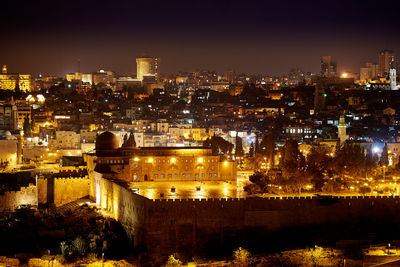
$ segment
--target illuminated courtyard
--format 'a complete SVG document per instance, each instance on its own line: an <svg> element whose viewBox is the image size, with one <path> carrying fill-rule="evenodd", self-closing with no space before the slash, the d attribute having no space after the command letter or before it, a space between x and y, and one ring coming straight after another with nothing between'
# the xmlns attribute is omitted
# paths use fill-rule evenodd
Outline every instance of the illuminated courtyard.
<svg viewBox="0 0 400 267"><path fill-rule="evenodd" d="M206 181L202 182L198 181L190 182L192 181L179 182L181 181L173 182L162 182L159 181L155 182L146 182L130 183L129 187L132 191L149 199L191 199L196 198L196 199L219 198L238 198L245 197L245 192L238 189L235 182Z"/></svg>

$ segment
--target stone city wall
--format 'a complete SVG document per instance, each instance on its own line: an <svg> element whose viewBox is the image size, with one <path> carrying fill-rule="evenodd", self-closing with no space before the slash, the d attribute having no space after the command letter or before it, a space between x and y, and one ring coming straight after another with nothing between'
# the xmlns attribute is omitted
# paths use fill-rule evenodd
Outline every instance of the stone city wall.
<svg viewBox="0 0 400 267"><path fill-rule="evenodd" d="M43 178L44 177L39 177L37 180L37 185L38 199L38 203L39 207L42 205L47 203L47 179Z"/></svg>
<svg viewBox="0 0 400 267"><path fill-rule="evenodd" d="M76 200L89 195L89 191L90 181L87 176L80 178L72 177L66 178L62 178L54 177L54 203L57 207L62 205Z"/></svg>
<svg viewBox="0 0 400 267"><path fill-rule="evenodd" d="M372 221L378 218L383 221L387 219L394 222L400 222L400 215L397 211L400 207L400 197L330 197L322 198L300 197L292 198L265 198L192 200L154 200L149 207L146 223L147 235L147 247L151 249L153 253L167 255L175 251L194 255L197 249L201 250L209 245L210 237L218 244L223 245L224 240L237 239L246 240L246 235L240 237L241 233L252 232L252 228L263 233L268 233L293 227L318 225L336 223L349 223L363 220Z"/></svg>
<svg viewBox="0 0 400 267"><path fill-rule="evenodd" d="M258 234L262 235L293 227L319 225L337 223L353 223L359 221L389 220L393 222L400 222L400 213L397 212L400 207L400 197L293 197L230 199L216 199L150 200L134 193L121 184L101 178L101 206L114 218L121 222L129 234L135 238L135 245L139 245L147 248L150 254L166 256L176 252L193 255L212 246L221 246L234 240L242 242L250 238L257 238Z"/></svg>
<svg viewBox="0 0 400 267"><path fill-rule="evenodd" d="M39 205L54 204L56 206L60 206L86 196L90 195L90 181L87 176L79 178L75 177L58 177L38 178L37 182L38 190L38 201Z"/></svg>
<svg viewBox="0 0 400 267"><path fill-rule="evenodd" d="M0 211L15 211L19 206L24 205L29 205L33 207L37 207L38 203L37 198L37 187L34 185L30 185L26 187L22 187L17 191L6 191L2 193L0 193Z"/></svg>
<svg viewBox="0 0 400 267"><path fill-rule="evenodd" d="M147 206L152 203L146 198L134 193L123 185L103 178L100 179L100 191L96 192L99 196L95 199L100 201L100 205L102 209L106 214L119 221L124 227L127 232L128 236L136 247L141 247L145 242L145 235L146 231L145 226L145 221L148 216L147 213Z"/></svg>

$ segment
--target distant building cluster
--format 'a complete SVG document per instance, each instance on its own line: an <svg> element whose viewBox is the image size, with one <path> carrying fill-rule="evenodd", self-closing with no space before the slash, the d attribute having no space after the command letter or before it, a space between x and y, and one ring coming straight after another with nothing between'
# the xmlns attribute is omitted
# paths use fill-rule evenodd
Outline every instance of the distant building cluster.
<svg viewBox="0 0 400 267"><path fill-rule="evenodd" d="M26 92L30 92L32 88L31 87L31 75L27 74L12 73L8 73L7 66L3 64L2 69L0 76L0 90L20 90Z"/></svg>
<svg viewBox="0 0 400 267"><path fill-rule="evenodd" d="M1 77L0 103L1 159L2 171L18 170L22 168L42 168L46 171L57 171L61 168L87 165L89 178L93 180L93 173L128 183L163 182L185 182L196 195L200 194L191 183L203 182L214 183L220 187L236 187L237 168L279 172L285 155L285 147L288 142L295 142L305 159L315 147L326 147L327 154L332 157L346 144L357 144L364 152L373 151L374 158L379 157L387 148L387 166L397 166L400 156L400 117L395 52L385 50L379 53L379 64L369 63L358 74L339 71L340 67L331 56L321 56L321 69L319 73L306 72L296 67L291 68L286 76L250 75L237 72L229 68L223 73L205 70L164 74L160 72L160 58L144 55L136 59L136 73L120 74L110 70L100 70L89 73L76 72L67 74L63 77L47 76L34 77L8 73L5 65ZM206 193L216 196L237 196L237 192L226 190L230 194L211 190ZM110 137L102 144L98 142L106 135ZM158 191L156 198L160 198L164 189Z"/></svg>

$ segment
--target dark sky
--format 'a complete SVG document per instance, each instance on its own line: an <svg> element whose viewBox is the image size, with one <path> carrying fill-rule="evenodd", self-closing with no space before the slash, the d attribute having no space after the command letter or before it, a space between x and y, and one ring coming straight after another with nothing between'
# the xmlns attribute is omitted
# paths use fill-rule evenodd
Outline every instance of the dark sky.
<svg viewBox="0 0 400 267"><path fill-rule="evenodd" d="M222 73L226 68L233 68L237 72L272 74L286 74L291 67L300 67L306 71L319 71L320 55L332 55L337 62L339 71L359 72L359 67L367 61L377 61L377 52L386 48L400 52L400 21L395 1L361 1L357 0L337 1L333 0L303 1L276 0L272 1L202 0L170 1L133 0L127 1L57 0L2 0L0 11L2 34L0 41L0 64L7 64L10 72L54 74L59 75L78 70L77 59L81 58L81 72L91 72L101 68L114 70L120 73L135 73L135 58L146 52L162 59L161 72L188 71L199 69L215 70Z"/></svg>

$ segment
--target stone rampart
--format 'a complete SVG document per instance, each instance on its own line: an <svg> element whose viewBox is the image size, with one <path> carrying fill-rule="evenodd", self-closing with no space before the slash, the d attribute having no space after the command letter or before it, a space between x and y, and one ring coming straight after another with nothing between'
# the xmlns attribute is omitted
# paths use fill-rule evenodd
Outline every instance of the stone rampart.
<svg viewBox="0 0 400 267"><path fill-rule="evenodd" d="M38 203L37 196L37 187L34 185L30 185L26 187L22 187L18 190L12 191L6 191L1 194L0 195L0 211L14 211L19 207L24 205L28 205L32 207L37 207Z"/></svg>
<svg viewBox="0 0 400 267"><path fill-rule="evenodd" d="M400 198L383 196L335 197L331 196L315 197L283 197L232 199L172 199L150 200L136 194L122 184L101 178L101 206L112 216L123 224L129 235L135 239L135 245L145 246L151 254L162 255L168 255L175 252L179 252L189 255L194 255L199 251L211 246L222 246L231 240L237 240L241 242L249 238L257 238L257 234L266 234L295 227L331 224L343 224L364 221L383 221L400 222Z"/></svg>
<svg viewBox="0 0 400 267"><path fill-rule="evenodd" d="M54 177L54 203L57 207L67 203L74 201L78 199L89 195L90 181L87 176L84 177Z"/></svg>
<svg viewBox="0 0 400 267"><path fill-rule="evenodd" d="M100 206L106 213L106 214L119 221L124 227L133 244L137 247L142 247L145 243L145 235L146 233L145 223L147 216L148 205L152 203L146 198L139 195L135 194L129 189L118 183L105 179L101 179L100 190L97 194L100 194Z"/></svg>

